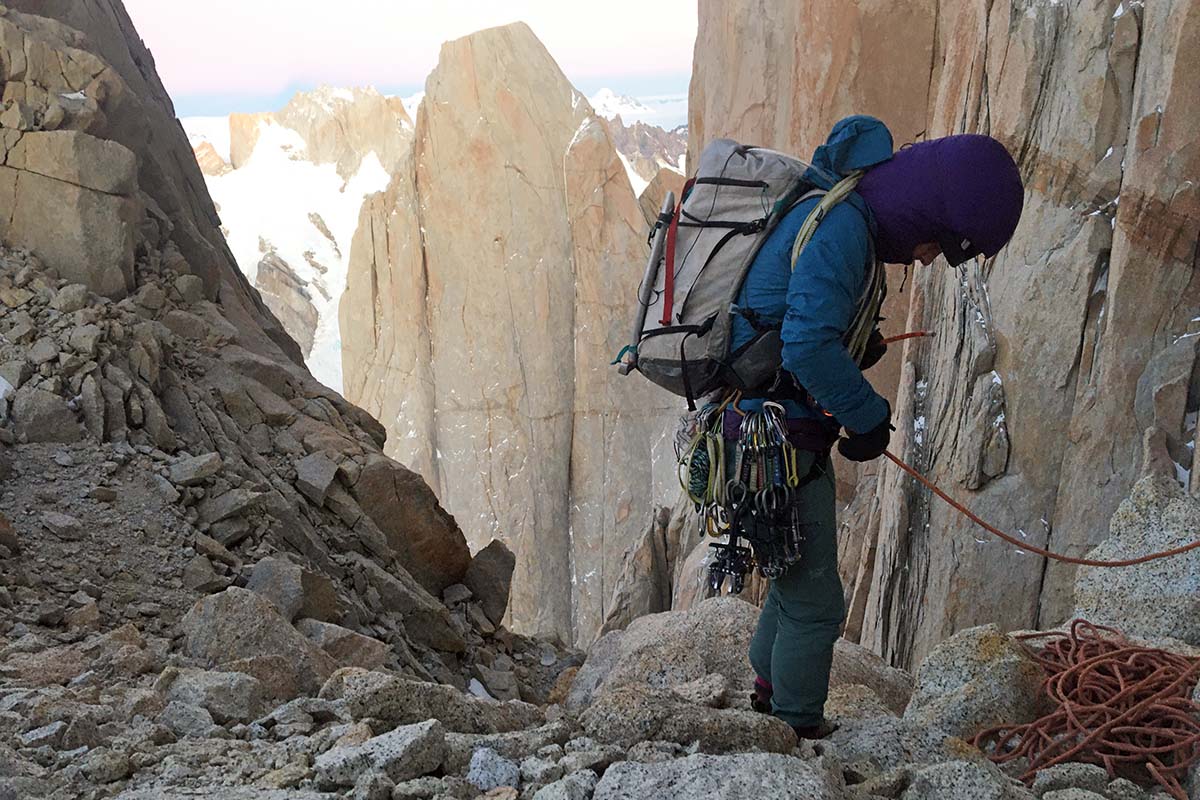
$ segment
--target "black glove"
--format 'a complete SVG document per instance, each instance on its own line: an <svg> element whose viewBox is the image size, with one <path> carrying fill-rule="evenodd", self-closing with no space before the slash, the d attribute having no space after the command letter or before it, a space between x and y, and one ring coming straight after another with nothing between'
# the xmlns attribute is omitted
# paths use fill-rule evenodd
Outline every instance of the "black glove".
<svg viewBox="0 0 1200 800"><path fill-rule="evenodd" d="M877 328L872 331L859 364L860 370L865 370L870 368L879 362L887 352L888 347L880 331Z"/></svg>
<svg viewBox="0 0 1200 800"><path fill-rule="evenodd" d="M861 434L850 432L848 437L839 439L838 444L838 451L848 460L858 462L864 462L873 460L881 456L887 448L890 442L890 434L892 430L889 407L887 416L879 425L867 432Z"/></svg>

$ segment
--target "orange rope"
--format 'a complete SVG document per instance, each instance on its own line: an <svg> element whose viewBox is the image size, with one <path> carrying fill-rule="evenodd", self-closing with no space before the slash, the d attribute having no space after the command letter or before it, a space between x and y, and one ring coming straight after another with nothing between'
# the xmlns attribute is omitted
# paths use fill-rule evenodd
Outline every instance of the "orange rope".
<svg viewBox="0 0 1200 800"><path fill-rule="evenodd" d="M883 339L883 344L888 345L908 339L922 337L932 337L937 334L933 331L915 331Z"/></svg>
<svg viewBox="0 0 1200 800"><path fill-rule="evenodd" d="M889 451L885 451L884 455L908 474L914 478L952 507L988 532L1021 549L1064 563L1097 567L1126 567L1181 554L1200 548L1200 540L1165 551L1153 553L1137 558L1115 561L1109 561L1070 557L1030 545L1006 533L987 523L961 504L957 502L931 481Z"/></svg>
<svg viewBox="0 0 1200 800"><path fill-rule="evenodd" d="M1073 760L1103 765L1111 779L1124 775L1144 783L1155 781L1177 800L1188 800L1183 788L1189 768L1200 759L1200 704L1191 699L1200 671L1200 660L1130 643L1116 630L1076 619L1067 632L1053 631L1019 636L1021 640L1048 639L1041 651L1032 653L1047 675L1041 688L1054 710L1029 724L1000 726L980 732L972 742L998 764L1026 759L1023 781L1031 782L1039 770Z"/></svg>

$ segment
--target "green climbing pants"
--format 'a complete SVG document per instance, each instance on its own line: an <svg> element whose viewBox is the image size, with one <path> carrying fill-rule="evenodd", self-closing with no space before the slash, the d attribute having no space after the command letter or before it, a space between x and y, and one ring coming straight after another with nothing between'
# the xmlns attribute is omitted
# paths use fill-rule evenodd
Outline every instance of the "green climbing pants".
<svg viewBox="0 0 1200 800"><path fill-rule="evenodd" d="M799 472L804 475L815 461L822 474L799 490L796 500L801 506L801 518L806 537L802 560L792 566L779 578L772 581L750 648L750 661L758 676L773 686L773 713L794 727L817 725L823 720L823 709L827 696L834 644L839 634L846 610L837 561L835 482L831 462L825 454L800 451Z"/></svg>

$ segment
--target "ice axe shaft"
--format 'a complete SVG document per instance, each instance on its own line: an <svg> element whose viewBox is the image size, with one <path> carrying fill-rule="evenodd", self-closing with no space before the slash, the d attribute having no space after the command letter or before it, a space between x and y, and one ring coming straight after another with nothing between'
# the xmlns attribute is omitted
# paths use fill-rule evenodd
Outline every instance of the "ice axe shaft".
<svg viewBox="0 0 1200 800"><path fill-rule="evenodd" d="M667 226L663 221L673 214L675 206L675 197L673 192L668 192L663 202L652 240L650 254L638 294L638 309L624 360L617 366L621 375L626 375L637 367L638 348L651 302L665 245Z"/></svg>

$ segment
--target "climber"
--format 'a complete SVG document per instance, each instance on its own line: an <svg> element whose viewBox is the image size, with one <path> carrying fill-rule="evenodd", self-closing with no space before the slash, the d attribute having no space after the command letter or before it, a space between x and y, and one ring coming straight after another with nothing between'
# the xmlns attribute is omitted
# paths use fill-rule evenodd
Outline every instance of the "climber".
<svg viewBox="0 0 1200 800"><path fill-rule="evenodd" d="M790 437L800 453L799 472L818 475L793 494L804 543L803 558L772 581L750 648L750 659L757 677L751 704L788 722L801 738L822 738L833 730L823 717L835 642L846 613L837 560L834 475L829 459L832 443L850 461L865 462L879 457L890 443L891 408L861 374L887 350L877 328L859 364L852 359L842 340L856 313L875 259L892 265L930 264L941 254L954 267L978 256L993 257L1012 237L1022 210L1023 187L1016 163L1000 142L983 135L956 135L905 146L888 159L892 139L880 121L867 117L853 117L840 122L812 162L836 175L848 159L871 165L850 197L830 210L792 268L793 241L818 199L805 200L790 211L756 254L736 306L751 310L733 319L732 349L751 340L762 320L781 324L783 381L725 413L736 430L738 414L758 410L768 400L785 406Z"/></svg>

